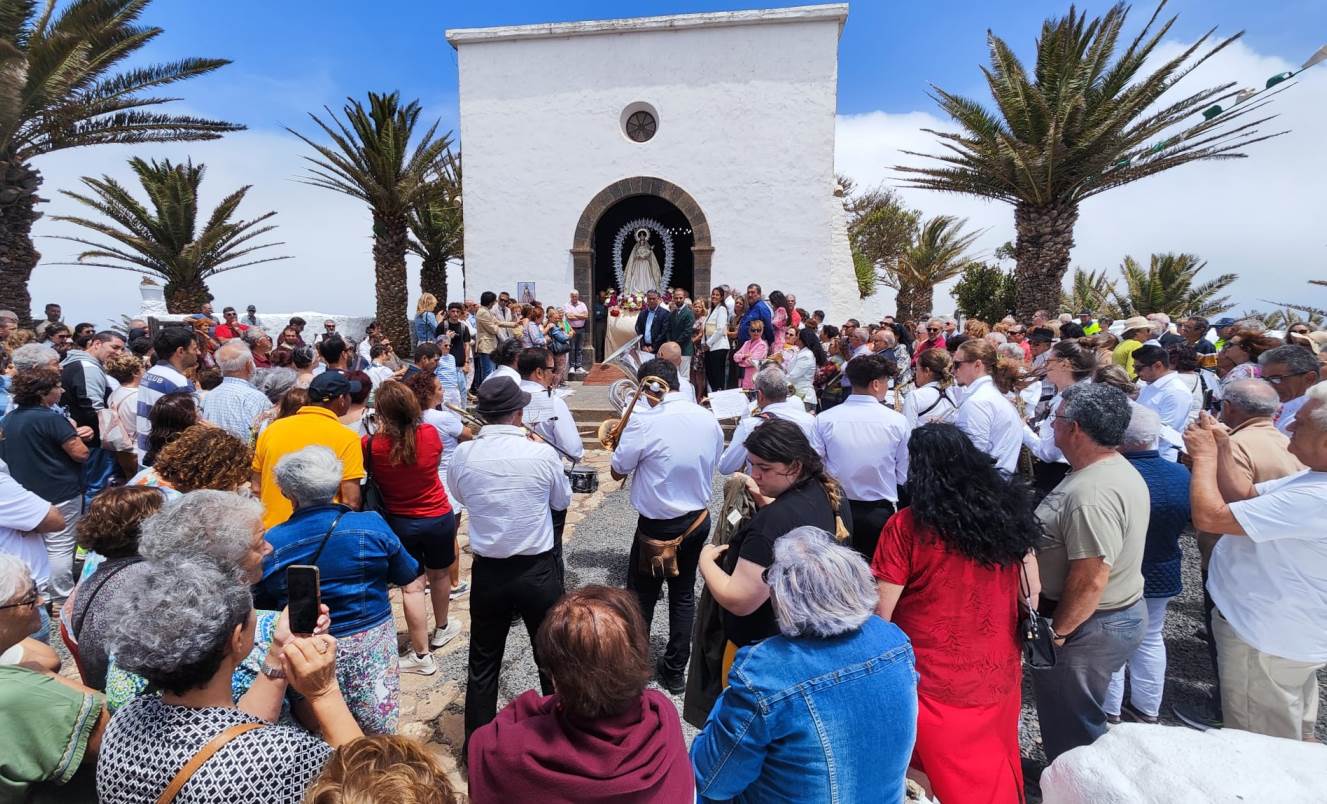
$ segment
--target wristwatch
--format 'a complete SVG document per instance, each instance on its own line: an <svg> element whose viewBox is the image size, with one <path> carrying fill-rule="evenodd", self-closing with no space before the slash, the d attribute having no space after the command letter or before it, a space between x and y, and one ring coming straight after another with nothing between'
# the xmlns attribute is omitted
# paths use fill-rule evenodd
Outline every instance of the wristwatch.
<svg viewBox="0 0 1327 804"><path fill-rule="evenodd" d="M265 661L261 669L261 673L270 680L285 680L286 676L284 669L278 666L274 667L269 666Z"/></svg>

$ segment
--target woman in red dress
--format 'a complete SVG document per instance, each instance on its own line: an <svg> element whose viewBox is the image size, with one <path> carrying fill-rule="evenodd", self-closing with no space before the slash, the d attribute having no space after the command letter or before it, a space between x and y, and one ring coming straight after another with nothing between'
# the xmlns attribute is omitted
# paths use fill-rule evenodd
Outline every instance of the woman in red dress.
<svg viewBox="0 0 1327 804"><path fill-rule="evenodd" d="M910 437L908 488L913 504L900 510L884 527L871 566L879 588L878 615L897 624L912 640L919 677L917 738L911 765L926 776L935 795L945 804L981 804L1024 800L1018 736L1022 658L1017 638L1021 573L1025 570L1034 595L1039 585L1033 547L1040 529L1029 488L1018 477L1010 481L954 424L931 423L914 431Z"/></svg>

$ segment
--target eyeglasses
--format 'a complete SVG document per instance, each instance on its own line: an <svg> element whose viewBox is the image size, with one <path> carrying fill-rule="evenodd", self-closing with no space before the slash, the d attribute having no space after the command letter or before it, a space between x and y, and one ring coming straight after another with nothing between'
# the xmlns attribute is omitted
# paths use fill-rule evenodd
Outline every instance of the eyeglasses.
<svg viewBox="0 0 1327 804"><path fill-rule="evenodd" d="M545 365L544 368L545 371L553 372L557 370L555 365Z"/></svg>
<svg viewBox="0 0 1327 804"><path fill-rule="evenodd" d="M935 333L940 332L940 328L936 327L928 327L926 331L931 333Z"/></svg>
<svg viewBox="0 0 1327 804"><path fill-rule="evenodd" d="M1290 378L1307 374L1314 373L1310 371L1301 371L1280 375L1263 375L1262 379L1269 383L1277 386L1281 385Z"/></svg>
<svg viewBox="0 0 1327 804"><path fill-rule="evenodd" d="M35 606L42 601L44 596L38 591L35 588L31 593L18 602L7 604L0 606L0 610L12 608L22 608Z"/></svg>

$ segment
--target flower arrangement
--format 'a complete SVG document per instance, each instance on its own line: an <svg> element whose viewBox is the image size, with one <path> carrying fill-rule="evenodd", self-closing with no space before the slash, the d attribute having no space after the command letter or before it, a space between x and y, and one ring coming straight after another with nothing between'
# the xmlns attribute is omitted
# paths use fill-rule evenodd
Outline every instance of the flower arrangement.
<svg viewBox="0 0 1327 804"><path fill-rule="evenodd" d="M619 313L613 313L610 309L610 314L618 314L621 312L637 312L643 308L645 303L644 294L634 293L632 294L622 294L616 295L612 301L613 309L619 311Z"/></svg>

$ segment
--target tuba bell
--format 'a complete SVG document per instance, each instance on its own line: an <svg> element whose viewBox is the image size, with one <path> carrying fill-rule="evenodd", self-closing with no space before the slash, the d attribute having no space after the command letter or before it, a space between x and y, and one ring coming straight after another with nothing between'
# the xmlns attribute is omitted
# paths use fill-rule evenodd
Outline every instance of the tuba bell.
<svg viewBox="0 0 1327 804"><path fill-rule="evenodd" d="M599 426L597 435L602 447L610 451L615 449L635 407L641 396L647 396L657 404L669 390L668 383L660 377L649 375L641 380L624 408L620 408L621 417L605 419ZM616 400L612 400L614 405L618 404Z"/></svg>

